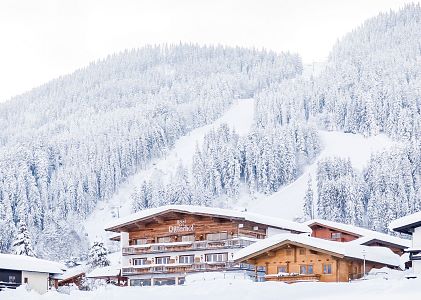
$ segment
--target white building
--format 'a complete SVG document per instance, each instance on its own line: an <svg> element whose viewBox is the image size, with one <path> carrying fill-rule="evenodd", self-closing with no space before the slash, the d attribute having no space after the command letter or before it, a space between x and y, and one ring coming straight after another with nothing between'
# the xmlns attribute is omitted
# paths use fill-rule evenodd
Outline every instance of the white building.
<svg viewBox="0 0 421 300"><path fill-rule="evenodd" d="M5 288L15 288L20 285L25 284L33 290L34 290L41 294L45 293L53 286L57 287L57 276L63 273L65 269L65 266L59 263L22 255L0 254L0 289Z"/></svg>
<svg viewBox="0 0 421 300"><path fill-rule="evenodd" d="M412 235L412 246L404 251L408 252L410 254L410 258L414 272L421 275L421 211L416 213L409 215L393 221L391 223L389 226L390 229L398 232L407 234Z"/></svg>

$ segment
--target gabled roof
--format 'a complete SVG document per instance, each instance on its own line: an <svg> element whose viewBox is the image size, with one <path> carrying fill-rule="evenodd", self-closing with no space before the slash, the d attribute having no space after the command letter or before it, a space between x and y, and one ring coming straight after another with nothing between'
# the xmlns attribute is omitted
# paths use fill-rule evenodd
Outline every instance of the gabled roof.
<svg viewBox="0 0 421 300"><path fill-rule="evenodd" d="M27 271L44 273L61 274L66 270L66 267L60 263L32 257L22 255L4 254L0 254L0 269Z"/></svg>
<svg viewBox="0 0 421 300"><path fill-rule="evenodd" d="M353 258L363 260L364 256L367 261L375 262L390 266L396 267L400 266L400 256L392 252L389 248L381 247L371 247L348 243L343 243L311 237L304 234L280 234L261 240L234 253L234 262L241 262L260 255L268 251L276 249L287 244L292 244L303 247L308 247L322 252L329 253L335 256Z"/></svg>
<svg viewBox="0 0 421 300"><path fill-rule="evenodd" d="M83 264L84 265L79 265L68 269L61 275L60 275L58 279L62 280L60 281L65 281L84 275L85 273L89 268L88 266Z"/></svg>
<svg viewBox="0 0 421 300"><path fill-rule="evenodd" d="M360 237L349 243L356 243L362 245L368 244L372 241L384 242L385 244L397 246L405 249L411 246L411 240L401 238L387 234L347 224L331 221L320 219L314 219L303 223L310 227L313 225L321 225L325 227L353 234Z"/></svg>
<svg viewBox="0 0 421 300"><path fill-rule="evenodd" d="M252 213L220 208L198 206L186 205L169 205L143 210L119 219L109 224L105 230L110 231L118 232L125 226L171 212L209 216L230 219L243 220L265 225L276 228L284 229L296 232L305 233L311 233L311 229L306 225L291 221Z"/></svg>
<svg viewBox="0 0 421 300"><path fill-rule="evenodd" d="M390 223L389 228L390 229L397 232L409 234L412 234L414 228L421 227L421 211L411 214L395 220Z"/></svg>

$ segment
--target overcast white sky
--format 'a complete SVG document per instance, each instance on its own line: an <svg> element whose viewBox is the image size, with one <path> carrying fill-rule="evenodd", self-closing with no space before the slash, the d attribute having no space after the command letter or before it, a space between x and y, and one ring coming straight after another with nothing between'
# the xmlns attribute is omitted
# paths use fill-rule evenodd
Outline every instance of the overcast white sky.
<svg viewBox="0 0 421 300"><path fill-rule="evenodd" d="M150 43L196 42L201 43L263 47L277 51L287 50L300 53L306 63L323 60L336 40L360 24L366 19L383 11L400 8L409 1L399 0L291 0L211 0L207 1L195 0L91 0L0 0L0 102L61 75L68 73L108 54Z"/></svg>

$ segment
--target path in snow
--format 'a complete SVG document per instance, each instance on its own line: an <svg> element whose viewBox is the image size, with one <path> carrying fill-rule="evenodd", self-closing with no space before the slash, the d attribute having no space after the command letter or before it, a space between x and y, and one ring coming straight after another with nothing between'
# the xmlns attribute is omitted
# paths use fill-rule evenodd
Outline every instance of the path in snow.
<svg viewBox="0 0 421 300"><path fill-rule="evenodd" d="M224 115L212 123L195 129L186 135L177 140L173 148L163 157L152 162L148 168L141 170L132 176L124 183L120 187L113 197L109 201L99 202L95 210L85 222L85 229L90 240L103 239L106 235L103 229L106 224L111 222L113 217L116 217L118 211L119 215L122 216L130 214L130 196L133 192L135 187L139 185L142 181L152 177L160 177L164 183L168 181L175 172L177 167L181 161L183 165L190 168L192 163L192 158L196 148L196 144L201 145L206 134L211 130L225 123L231 128L235 129L239 135L244 135L249 132L253 122L254 116L254 99L243 99L235 101L233 105L224 113Z"/></svg>
<svg viewBox="0 0 421 300"><path fill-rule="evenodd" d="M327 157L336 156L344 158L349 157L354 168L362 170L370 158L371 154L393 146L395 143L384 135L380 135L366 138L359 134L354 134L339 132L335 132L319 131L323 145L323 149L313 164L310 165L305 168L303 174L290 184L280 189L279 191L268 196L262 195L257 195L253 200L249 195L245 194L239 201L241 206L247 207L249 211L290 219L297 217L302 216L303 201L307 187L307 182L310 174L313 180L313 191L316 191L316 182L317 162Z"/></svg>

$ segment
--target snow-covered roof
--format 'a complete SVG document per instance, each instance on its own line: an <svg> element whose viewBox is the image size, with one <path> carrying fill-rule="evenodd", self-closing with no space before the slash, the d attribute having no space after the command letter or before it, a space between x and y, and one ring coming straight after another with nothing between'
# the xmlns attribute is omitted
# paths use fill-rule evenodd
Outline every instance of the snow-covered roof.
<svg viewBox="0 0 421 300"><path fill-rule="evenodd" d="M85 276L88 278L96 278L111 277L115 277L119 275L120 273L121 266L117 266L113 265L115 266L109 266L97 268L93 270Z"/></svg>
<svg viewBox="0 0 421 300"><path fill-rule="evenodd" d="M411 234L411 229L418 227L421 227L421 211L408 215L393 221L389 224L389 229L399 232L410 234Z"/></svg>
<svg viewBox="0 0 421 300"><path fill-rule="evenodd" d="M84 264L69 268L62 274L57 278L61 280L66 280L79 275L85 273L88 268L88 266Z"/></svg>
<svg viewBox="0 0 421 300"><path fill-rule="evenodd" d="M305 234L279 234L259 241L236 252L233 259L237 262L246 260L267 251L275 248L286 243L293 243L303 245L314 248L337 254L341 256L359 259L364 259L364 254L367 261L380 263L391 266L400 266L400 256L392 252L389 248L383 247L372 247L348 243L344 243L332 241L311 237Z"/></svg>
<svg viewBox="0 0 421 300"><path fill-rule="evenodd" d="M229 218L242 219L248 221L266 225L272 227L290 230L305 233L311 233L311 229L307 225L283 219L252 213L220 208L198 206L186 205L166 205L168 206L163 206L144 210L119 219L113 222L106 227L106 231L118 231L123 226L161 214L172 211L176 212L192 214L208 215Z"/></svg>
<svg viewBox="0 0 421 300"><path fill-rule="evenodd" d="M411 240L401 238L387 234L347 224L331 221L320 219L314 219L303 223L309 226L314 224L318 224L323 225L330 228L337 229L341 231L347 232L355 234L359 236L359 238L349 243L354 243L362 245L374 240L380 241L391 244L399 246L406 248L411 246Z"/></svg>
<svg viewBox="0 0 421 300"><path fill-rule="evenodd" d="M62 274L66 268L63 264L57 262L40 259L33 257L21 255L5 254L0 254L0 269L16 270L38 272L45 273Z"/></svg>

